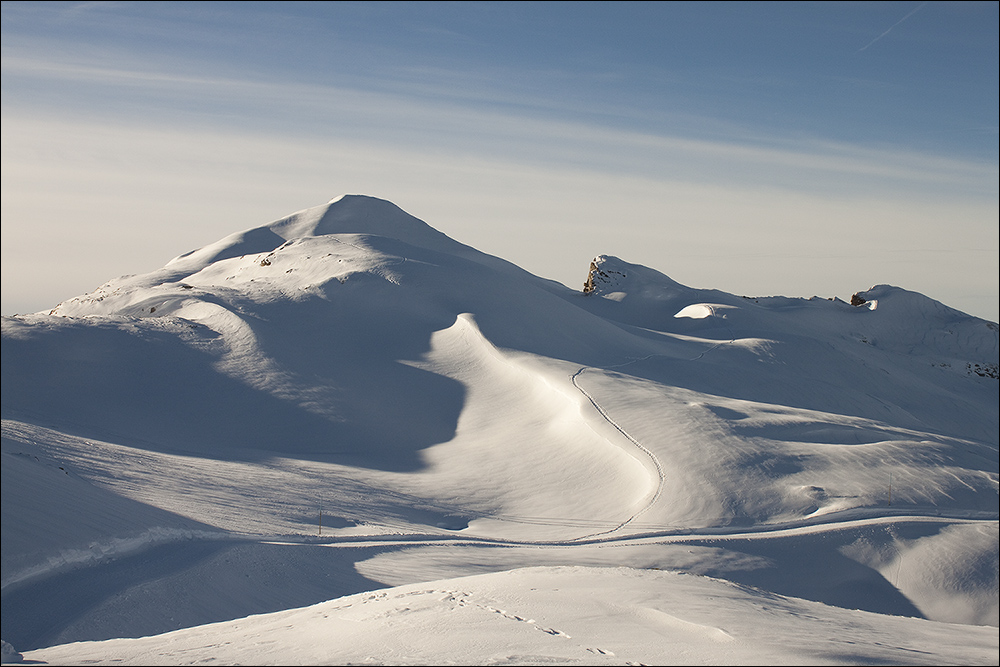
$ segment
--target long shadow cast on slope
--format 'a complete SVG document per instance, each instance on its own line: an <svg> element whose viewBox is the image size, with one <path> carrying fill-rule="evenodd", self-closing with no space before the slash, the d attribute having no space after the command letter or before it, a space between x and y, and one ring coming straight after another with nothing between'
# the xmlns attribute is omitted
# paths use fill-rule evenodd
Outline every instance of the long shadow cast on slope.
<svg viewBox="0 0 1000 667"><path fill-rule="evenodd" d="M374 556L378 549L352 550L347 558L342 550L316 545L288 545L226 541L191 541L157 546L140 553L20 585L9 586L2 599L2 631L4 639L21 651L72 642L147 636L211 623L306 606L356 593L385 587L356 573L353 561Z"/></svg>
<svg viewBox="0 0 1000 667"><path fill-rule="evenodd" d="M465 396L465 388L454 380L383 357L352 365L355 370L345 378L336 413L311 406L308 391L291 396L260 389L218 370L219 354L184 341L175 331L155 325L65 321L57 326L33 329L30 336L5 338L3 349L3 416L48 426L77 435L155 451L221 459L257 460L275 456L337 461L366 467L396 471L412 471L421 468L419 450L453 438ZM326 397L339 390L326 388ZM430 332L422 340L426 347Z"/></svg>
<svg viewBox="0 0 1000 667"><path fill-rule="evenodd" d="M736 583L784 595L811 600L847 609L858 609L887 615L925 618L924 614L881 573L869 566L845 555L841 550L853 543L863 543L868 549L891 550L894 538L913 540L937 534L942 525L902 521L889 525L860 526L823 535L805 534L748 539L722 538L685 542L693 546L720 547L728 551L750 555L771 564L765 567L719 571L705 570L698 573L727 579Z"/></svg>

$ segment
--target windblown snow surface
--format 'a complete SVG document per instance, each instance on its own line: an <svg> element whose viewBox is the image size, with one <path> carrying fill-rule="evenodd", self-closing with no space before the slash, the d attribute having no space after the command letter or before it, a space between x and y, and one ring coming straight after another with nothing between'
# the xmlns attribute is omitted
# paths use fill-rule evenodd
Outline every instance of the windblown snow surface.
<svg viewBox="0 0 1000 667"><path fill-rule="evenodd" d="M741 296L683 286L654 270L605 255L581 264L582 291L554 283L453 240L384 200L352 194L188 253L145 275L121 277L43 313L2 318L2 659L62 664L779 664L997 664L998 652L998 327L914 292L883 284L844 299Z"/></svg>

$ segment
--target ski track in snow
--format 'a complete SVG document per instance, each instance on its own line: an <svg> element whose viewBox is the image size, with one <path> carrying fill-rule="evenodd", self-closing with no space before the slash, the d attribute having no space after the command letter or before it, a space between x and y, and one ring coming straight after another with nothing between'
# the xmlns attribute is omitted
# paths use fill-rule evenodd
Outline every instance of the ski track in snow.
<svg viewBox="0 0 1000 667"><path fill-rule="evenodd" d="M571 376L571 380L575 388L583 394L603 418L637 448L649 458L656 470L657 474L656 487L648 501L637 511L625 520L610 530L583 536L578 539L585 539L613 533L621 529L630 523L653 506L661 494L665 480L665 475L662 465L653 452L643 445L623 428L619 423L615 421L591 394L581 386L579 379L582 374L588 370L595 370L590 367L584 366Z"/></svg>
<svg viewBox="0 0 1000 667"><path fill-rule="evenodd" d="M570 377L574 387L584 395L601 416L605 420L638 449L649 458L655 468L657 475L656 488L645 505L620 524L609 530L584 536L578 539L586 539L613 533L625 527L651 508L661 495L666 478L663 468L657 456L634 437L620 424L611 417L603 406L580 383L580 378L586 371L601 370L590 366L583 366ZM691 361L697 361L712 351L728 344L733 344L736 338L730 328L730 340L718 342L694 357ZM616 365L608 366L607 370L621 368L656 357L665 356L660 354L652 354L641 358L635 359ZM708 306L714 316L716 315L715 308Z"/></svg>

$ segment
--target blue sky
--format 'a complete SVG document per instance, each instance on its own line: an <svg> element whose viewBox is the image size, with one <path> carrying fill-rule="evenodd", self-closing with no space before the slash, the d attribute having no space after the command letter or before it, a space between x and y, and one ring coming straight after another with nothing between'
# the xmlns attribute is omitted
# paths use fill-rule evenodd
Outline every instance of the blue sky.
<svg viewBox="0 0 1000 667"><path fill-rule="evenodd" d="M998 321L998 2L799 3L471 3L7 2L2 3L2 313L41 311L121 274L150 271L183 252L348 192L385 197L454 238L575 288L581 286L591 257L609 253L657 269L685 284L750 295L840 296L884 282L920 292L972 314Z"/></svg>

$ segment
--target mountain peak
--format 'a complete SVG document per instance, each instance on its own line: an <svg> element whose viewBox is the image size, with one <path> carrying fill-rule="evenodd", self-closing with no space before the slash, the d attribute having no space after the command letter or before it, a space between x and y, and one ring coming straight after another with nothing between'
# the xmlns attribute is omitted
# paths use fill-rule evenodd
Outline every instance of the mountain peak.
<svg viewBox="0 0 1000 667"><path fill-rule="evenodd" d="M416 246L434 249L451 249L459 244L421 220L411 215L389 201L365 195L347 194L331 199L327 204L306 209L272 223L266 227L286 241L302 237L352 233L374 235L397 239Z"/></svg>
<svg viewBox="0 0 1000 667"><path fill-rule="evenodd" d="M149 289L191 289L193 284L233 287L238 285L258 287L265 283L295 291L343 278L346 264L322 265L309 261L322 247L324 256L330 257L349 247L368 258L353 267L364 265L368 271L376 264L387 262L394 265L407 258L428 257L429 253L456 258L498 271L508 278L515 276L541 282L538 278L503 259L486 254L451 238L387 200L365 195L347 194L335 198L324 204L301 210L268 224L231 234L215 242L174 258L163 267L146 274L125 276L110 281L92 292L60 303L49 313L58 315L164 313L162 294L147 295ZM281 277L271 267L275 254L281 252L284 259ZM150 297L160 305L145 303Z"/></svg>
<svg viewBox="0 0 1000 667"><path fill-rule="evenodd" d="M623 296L628 294L660 297L671 296L688 289L660 272L641 265L630 263L611 255L599 255L591 262L589 272L582 291L587 294L594 294L618 300ZM611 295L622 295L617 298Z"/></svg>
<svg viewBox="0 0 1000 667"><path fill-rule="evenodd" d="M407 213L389 201L365 195L341 195L325 204L302 210L264 226L232 234L216 242L173 259L168 265L172 269L192 271L197 270L217 261L245 255L267 253L294 239L339 234L362 234L392 238L418 247L445 252L468 251L468 247L452 239L421 220Z"/></svg>

